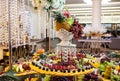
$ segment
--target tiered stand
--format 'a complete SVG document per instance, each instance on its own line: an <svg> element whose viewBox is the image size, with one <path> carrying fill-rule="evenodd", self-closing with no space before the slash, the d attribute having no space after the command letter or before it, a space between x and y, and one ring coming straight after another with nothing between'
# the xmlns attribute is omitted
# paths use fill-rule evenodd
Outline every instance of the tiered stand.
<svg viewBox="0 0 120 81"><path fill-rule="evenodd" d="M62 41L58 44L57 45L56 50L56 54L64 53L63 56L63 60L65 58L70 54L72 54L75 58L76 56L76 45L71 43L70 41L73 37L72 33L67 31L64 29L60 29L57 33L58 38L62 39L60 40Z"/></svg>

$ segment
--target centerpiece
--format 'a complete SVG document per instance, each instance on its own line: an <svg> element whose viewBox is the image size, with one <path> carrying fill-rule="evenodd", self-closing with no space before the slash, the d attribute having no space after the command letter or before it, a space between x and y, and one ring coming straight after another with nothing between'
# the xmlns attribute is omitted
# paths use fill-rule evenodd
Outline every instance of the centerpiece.
<svg viewBox="0 0 120 81"><path fill-rule="evenodd" d="M92 40L93 39L101 39L101 36L104 35L102 34L106 32L106 29L103 27L95 29L97 28L93 28L88 26L83 29L84 34L87 36L87 40L90 36Z"/></svg>
<svg viewBox="0 0 120 81"><path fill-rule="evenodd" d="M68 53L68 52L73 54L75 57L76 51L76 45L71 43L70 41L72 38L75 39L79 39L81 37L82 31L82 27L80 23L75 19L73 19L68 10L63 10L62 12L58 11L53 11L53 17L55 21L55 27L58 38L62 39L61 40L61 41L58 45L57 43L57 48L56 53L58 54L64 52L66 52L67 54L64 54L63 57L65 57L69 54Z"/></svg>
<svg viewBox="0 0 120 81"><path fill-rule="evenodd" d="M80 23L75 19L73 19L68 10L66 10L62 12L58 12L54 11L53 14L53 16L55 20L55 28L57 32L57 36L62 40L61 43L62 44L69 44L71 43L67 41L71 40L74 36L75 39L79 39L81 37L82 31L82 27Z"/></svg>

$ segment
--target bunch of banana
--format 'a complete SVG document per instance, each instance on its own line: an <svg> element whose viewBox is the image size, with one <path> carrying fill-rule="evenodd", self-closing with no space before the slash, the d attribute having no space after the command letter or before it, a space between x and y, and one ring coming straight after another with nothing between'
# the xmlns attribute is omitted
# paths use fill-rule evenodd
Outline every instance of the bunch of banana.
<svg viewBox="0 0 120 81"><path fill-rule="evenodd" d="M37 58L39 55L40 54L34 54L33 59Z"/></svg>
<svg viewBox="0 0 120 81"><path fill-rule="evenodd" d="M22 66L22 64L20 64L16 65L18 64L12 66L12 70L16 72L24 72L24 70Z"/></svg>
<svg viewBox="0 0 120 81"><path fill-rule="evenodd" d="M82 74L78 76L78 81L83 81L84 75L85 74Z"/></svg>
<svg viewBox="0 0 120 81"><path fill-rule="evenodd" d="M105 72L104 71L103 75L105 79L109 79L111 75L112 69L112 67L111 66L107 66Z"/></svg>
<svg viewBox="0 0 120 81"><path fill-rule="evenodd" d="M49 57L56 56L56 54L52 53L47 56Z"/></svg>
<svg viewBox="0 0 120 81"><path fill-rule="evenodd" d="M9 66L5 67L4 71L7 72L9 70Z"/></svg>
<svg viewBox="0 0 120 81"><path fill-rule="evenodd" d="M50 81L51 75L45 75L44 81L45 80L46 81Z"/></svg>
<svg viewBox="0 0 120 81"><path fill-rule="evenodd" d="M117 71L120 70L120 66L118 65L116 65L115 68Z"/></svg>
<svg viewBox="0 0 120 81"><path fill-rule="evenodd" d="M98 68L99 68L100 64L99 62L89 62L93 67Z"/></svg>

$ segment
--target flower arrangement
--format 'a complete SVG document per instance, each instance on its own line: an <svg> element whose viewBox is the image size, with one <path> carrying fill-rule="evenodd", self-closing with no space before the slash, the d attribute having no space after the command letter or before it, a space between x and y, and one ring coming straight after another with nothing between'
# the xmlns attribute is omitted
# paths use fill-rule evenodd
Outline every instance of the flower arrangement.
<svg viewBox="0 0 120 81"><path fill-rule="evenodd" d="M83 31L84 33L87 37L90 36L93 38L97 38L95 39L101 38L102 35L104 35L102 34L106 32L106 28L103 27L99 28L93 28L89 26L88 26L84 28Z"/></svg>
<svg viewBox="0 0 120 81"><path fill-rule="evenodd" d="M61 8L62 9L65 3L65 0L32 0L32 4L35 10L36 10L40 7L44 8L48 11L52 9L57 9Z"/></svg>
<svg viewBox="0 0 120 81"><path fill-rule="evenodd" d="M94 37L99 35L99 32L92 32L91 31L90 36L93 36Z"/></svg>
<svg viewBox="0 0 120 81"><path fill-rule="evenodd" d="M65 4L65 0L47 0L46 8L47 10L54 9L63 8L64 4Z"/></svg>
<svg viewBox="0 0 120 81"><path fill-rule="evenodd" d="M32 0L32 6L33 6L36 11L38 8L42 3L42 1L40 0Z"/></svg>
<svg viewBox="0 0 120 81"><path fill-rule="evenodd" d="M59 31L61 28L67 30L68 32L72 32L75 39L79 39L81 37L82 31L82 27L80 23L75 19L72 18L68 10L65 10L65 12L64 10L62 14L62 12L58 12L54 11L53 14L53 16L55 20L55 27L56 31Z"/></svg>

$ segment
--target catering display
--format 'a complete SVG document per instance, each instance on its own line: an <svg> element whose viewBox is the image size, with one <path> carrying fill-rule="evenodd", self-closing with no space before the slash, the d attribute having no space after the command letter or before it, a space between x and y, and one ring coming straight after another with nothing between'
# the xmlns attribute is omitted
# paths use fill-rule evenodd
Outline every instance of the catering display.
<svg viewBox="0 0 120 81"><path fill-rule="evenodd" d="M34 59L31 64L30 67L34 70L40 73L40 74L44 74L47 76L43 79L47 81L57 80L62 81L62 80L69 81L88 81L92 80L97 81L104 81L108 80L115 81L120 79L119 75L120 65L118 59L114 60L113 57L118 56L120 57L120 54L119 56L118 52L114 53L114 54L110 52L105 54L106 53L94 54L85 54L77 52L75 57L70 53L65 59L64 56L65 52L61 52L60 54L53 53L48 53L50 52L46 53L38 53L34 55L38 57L34 57Z"/></svg>
<svg viewBox="0 0 120 81"><path fill-rule="evenodd" d="M51 52L51 50L47 51L41 48L40 47L37 51L31 52L32 48L30 42L30 31L29 31L31 24L29 20L30 20L30 12L28 7L25 6L29 4L30 3L25 0L0 0L0 53L0 81L120 81L120 52L118 51L106 51L108 52L103 51L97 52L99 51L92 53L94 52L81 52L81 48L79 52L76 47L76 44L72 44L70 41L71 39L78 40L82 35L82 34L84 30L86 36L91 36L91 41L97 40L95 41L102 43L98 39L102 40L101 37L106 30L106 29L102 28L97 30L99 31L92 30L88 27L87 27L83 30L82 26L78 20L73 18L72 17L68 9L63 9L65 2L65 0L32 0L31 3L35 10L37 10L41 8L47 10L48 14L47 15L48 17L52 17L54 20L54 24L57 35L57 36L61 41L62 42L58 43L56 49L53 49L55 50ZM8 50L6 54L7 58L11 56L10 61L9 66L4 65L4 62L7 60L3 60L3 51L4 47L7 48L5 51ZM88 48L98 48L101 44L97 45L93 44ZM11 41L8 39L10 34L11 40ZM9 50L13 50L11 51L11 55ZM12 48L10 49L9 44ZM12 30L9 30L9 26L10 28ZM81 42L85 42L84 40ZM11 68L10 70L10 66L12 66ZM5 68L4 70L3 65Z"/></svg>

